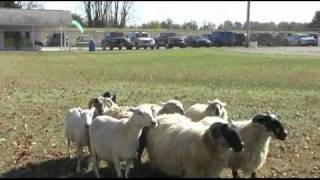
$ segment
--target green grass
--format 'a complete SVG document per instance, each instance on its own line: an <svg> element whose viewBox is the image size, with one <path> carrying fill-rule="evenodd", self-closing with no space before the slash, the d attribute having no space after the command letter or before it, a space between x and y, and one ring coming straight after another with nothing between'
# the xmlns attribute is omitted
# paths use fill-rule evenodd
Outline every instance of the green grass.
<svg viewBox="0 0 320 180"><path fill-rule="evenodd" d="M12 172L14 167L18 167L29 161L34 162L45 162L66 156L66 150L63 137L63 120L66 112L69 108L78 106L85 107L89 99L111 89L117 92L119 105L134 105L151 102L156 103L174 98L181 100L186 108L197 102L205 102L210 99L218 98L226 102L230 119L247 119L260 112L273 111L280 115L289 131L289 138L287 142L272 141L269 160L258 174L265 176L271 176L284 177L297 176L301 177L312 176L312 168L318 165L314 159L319 156L320 148L319 135L320 119L320 63L319 59L299 56L250 54L230 52L223 48L191 48L173 50L128 51L120 52L114 51L90 53L86 52L0 52L0 127L0 138L6 138L0 145L0 173ZM41 171L33 172L35 176L47 176ZM273 174L272 168L280 169L281 173ZM303 151L304 143L308 143L308 147ZM22 159L13 163L18 156ZM75 171L72 165L69 172ZM312 150L316 155L309 155ZM307 136L311 142L304 140ZM280 153L281 157L273 157ZM291 164L289 167L283 164ZM37 144L31 145L32 141ZM299 156L296 160L295 154Z"/></svg>

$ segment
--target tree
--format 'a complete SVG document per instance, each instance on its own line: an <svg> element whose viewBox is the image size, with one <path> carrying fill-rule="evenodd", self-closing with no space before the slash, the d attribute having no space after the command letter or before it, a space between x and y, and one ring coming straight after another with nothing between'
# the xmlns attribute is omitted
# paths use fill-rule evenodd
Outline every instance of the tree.
<svg viewBox="0 0 320 180"><path fill-rule="evenodd" d="M187 22L182 25L183 30L184 29L188 29L197 30L198 28L197 22L195 21L189 21L191 22Z"/></svg>
<svg viewBox="0 0 320 180"><path fill-rule="evenodd" d="M314 16L309 26L313 28L319 28L320 26L320 11L316 11Z"/></svg>
<svg viewBox="0 0 320 180"><path fill-rule="evenodd" d="M133 6L133 2L129 1L83 1L83 4L85 8L86 17L88 24L89 27L106 27L121 28L125 27L129 19L129 16Z"/></svg>
<svg viewBox="0 0 320 180"><path fill-rule="evenodd" d="M241 30L242 28L242 23L240 22L235 22L234 25L233 29L234 28L236 30Z"/></svg>
<svg viewBox="0 0 320 180"><path fill-rule="evenodd" d="M43 5L36 1L17 1L18 3L22 8L23 9L44 9Z"/></svg>

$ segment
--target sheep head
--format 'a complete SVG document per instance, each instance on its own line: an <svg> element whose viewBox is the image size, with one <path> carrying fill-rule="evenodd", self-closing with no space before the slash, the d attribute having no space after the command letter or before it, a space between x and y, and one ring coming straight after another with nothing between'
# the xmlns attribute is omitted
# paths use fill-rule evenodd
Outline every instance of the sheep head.
<svg viewBox="0 0 320 180"><path fill-rule="evenodd" d="M157 123L156 119L155 119L151 109L150 108L136 107L132 107L127 110L134 113L133 114L131 117L137 124L143 127L157 127L158 123Z"/></svg>
<svg viewBox="0 0 320 180"><path fill-rule="evenodd" d="M207 110L212 112L212 115L216 116L220 116L218 117L222 116L223 110L226 107L227 103L223 102L218 99L216 99L212 101L207 100L209 101L207 101L208 105Z"/></svg>
<svg viewBox="0 0 320 180"><path fill-rule="evenodd" d="M182 103L178 100L170 100L166 102L161 102L159 103L163 106L161 110L161 114L169 114L178 113L183 115L184 113L184 108ZM159 113L160 115L160 112Z"/></svg>
<svg viewBox="0 0 320 180"><path fill-rule="evenodd" d="M287 130L284 127L276 115L270 112L265 112L267 113L263 113L255 115L252 119L252 122L260 126L265 132L270 133L270 136L276 138L280 140L285 140L288 134Z"/></svg>
<svg viewBox="0 0 320 180"><path fill-rule="evenodd" d="M220 144L223 145L228 148L232 148L235 152L240 152L242 151L244 147L244 143L237 128L232 125L228 123L217 122L212 124L206 133L207 133L207 140L205 140L205 143L213 148L216 148L216 144Z"/></svg>
<svg viewBox="0 0 320 180"><path fill-rule="evenodd" d="M88 110L89 109L83 110L80 111L80 115L82 119L85 123L86 127L90 126L92 122L94 116L95 108L96 107L92 107L92 108Z"/></svg>
<svg viewBox="0 0 320 180"><path fill-rule="evenodd" d="M107 92L103 93L102 97L103 95L103 97L107 97L111 99L112 101L116 103L116 94L109 91L105 91Z"/></svg>

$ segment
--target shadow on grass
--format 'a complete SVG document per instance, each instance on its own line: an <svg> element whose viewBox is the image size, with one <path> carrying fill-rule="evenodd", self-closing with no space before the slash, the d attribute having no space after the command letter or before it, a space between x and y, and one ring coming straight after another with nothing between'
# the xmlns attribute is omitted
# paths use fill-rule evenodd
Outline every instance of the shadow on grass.
<svg viewBox="0 0 320 180"><path fill-rule="evenodd" d="M91 163L88 157L84 157L82 162L83 174L76 174L75 172L77 160L78 159L74 158L70 159L66 157L66 158L57 159L39 162L40 163L27 163L26 165L16 168L14 168L8 171L3 173L0 177L7 178L41 178L39 177L46 178L94 178L96 177L94 173L91 169ZM166 176L158 172L152 172L150 168L148 163L145 163L139 166L136 166L130 170L129 174L129 178L150 178L159 177L166 178ZM101 177L108 178L116 178L116 173L112 165L107 166L99 169Z"/></svg>

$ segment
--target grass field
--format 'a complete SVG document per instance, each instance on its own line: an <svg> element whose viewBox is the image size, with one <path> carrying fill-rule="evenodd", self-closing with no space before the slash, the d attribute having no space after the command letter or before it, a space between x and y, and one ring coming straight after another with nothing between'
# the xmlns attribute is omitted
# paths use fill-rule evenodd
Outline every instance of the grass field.
<svg viewBox="0 0 320 180"><path fill-rule="evenodd" d="M69 108L78 106L85 107L90 98L99 95L106 90L112 89L117 92L119 105L137 105L143 103L157 103L174 98L181 100L186 108L197 102L205 102L209 99L217 98L227 102L227 107L230 119L248 119L257 113L267 111L276 112L281 118L289 132L288 139L284 142L273 139L270 146L270 152L266 163L261 170L257 173L258 177L320 177L320 171L320 63L320 59L286 55L265 55L230 52L222 48L189 48L185 49L158 51L95 52L0 52L0 59L0 177L74 177L76 159L68 160L63 135L63 122L66 112ZM131 170L136 176L147 176L147 166ZM100 172L105 176L113 175L109 168L103 168ZM90 166L85 175L89 177L93 176ZM230 171L226 170L223 174L230 178Z"/></svg>

